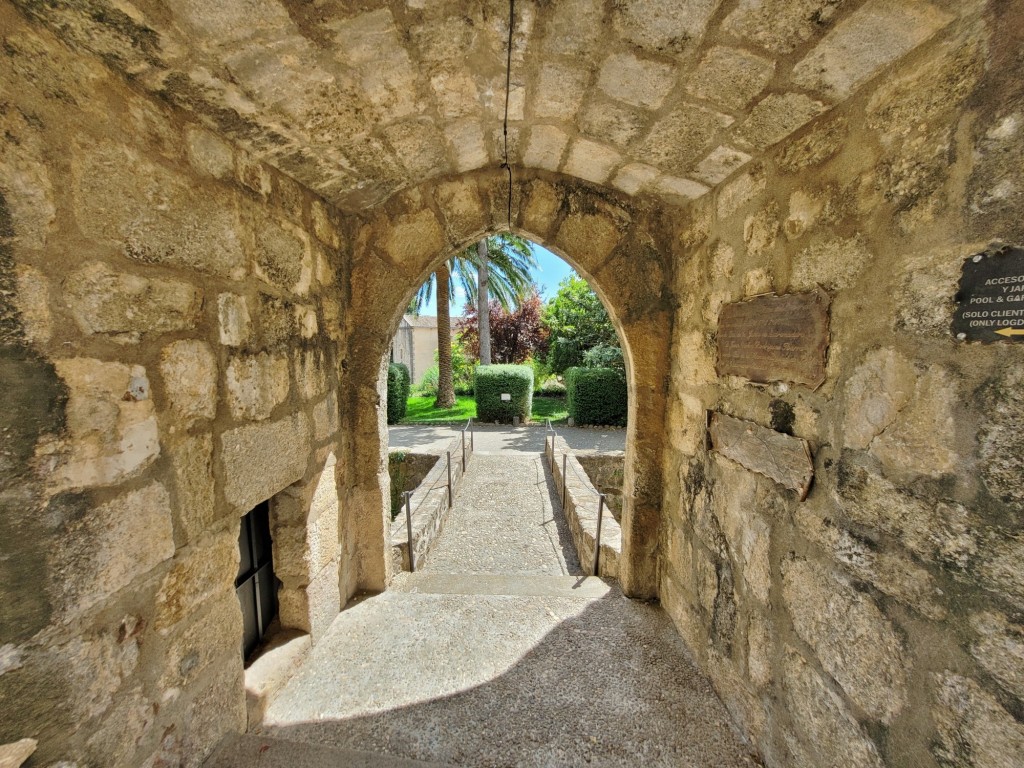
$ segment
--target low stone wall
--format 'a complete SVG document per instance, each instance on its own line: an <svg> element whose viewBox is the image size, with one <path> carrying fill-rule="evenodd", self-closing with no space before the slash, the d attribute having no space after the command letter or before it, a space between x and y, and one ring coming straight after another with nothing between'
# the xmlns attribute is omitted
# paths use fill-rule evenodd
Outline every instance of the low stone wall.
<svg viewBox="0 0 1024 768"><path fill-rule="evenodd" d="M438 461L438 455L429 453L417 453L400 450L389 451L389 461L388 466L391 489L391 516L393 521L403 510L404 492L415 490Z"/></svg>
<svg viewBox="0 0 1024 768"><path fill-rule="evenodd" d="M564 509L580 562L586 572L592 573L593 569L599 498L599 492L578 459L563 438L557 436L547 441L545 452L559 498L565 498ZM610 510L606 508L602 518L599 575L618 579L622 544L622 534L620 526ZM563 455L567 455L566 466L567 483L562 474ZM563 495L563 486L567 489Z"/></svg>
<svg viewBox="0 0 1024 768"><path fill-rule="evenodd" d="M459 433L441 453L436 462L416 488L411 498L413 550L416 564L422 563L443 527L446 515L450 507L448 496L447 478L448 454L451 458L452 493L453 497L464 477L463 460L463 438ZM391 549L391 559L396 570L410 570L406 516L404 507L393 520L390 533ZM465 465L467 470L472 456L472 445L468 433L465 442Z"/></svg>
<svg viewBox="0 0 1024 768"><path fill-rule="evenodd" d="M622 495L624 476L624 451L616 451L598 454L579 453L575 456L598 491L606 495L606 503L616 521L621 523Z"/></svg>

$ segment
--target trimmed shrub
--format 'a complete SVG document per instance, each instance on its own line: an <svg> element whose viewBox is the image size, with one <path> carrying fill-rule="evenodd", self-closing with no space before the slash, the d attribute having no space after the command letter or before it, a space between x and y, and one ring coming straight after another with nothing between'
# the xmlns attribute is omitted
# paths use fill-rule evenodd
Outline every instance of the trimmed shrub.
<svg viewBox="0 0 1024 768"><path fill-rule="evenodd" d="M533 369L527 365L520 365L498 364L500 365L480 366L476 369L474 389L478 420L486 422L512 423L514 417L518 416L522 422L528 421L532 407L533 383ZM503 401L501 396L504 392L512 397L509 401Z"/></svg>
<svg viewBox="0 0 1024 768"><path fill-rule="evenodd" d="M612 425L625 426L627 417L627 388L625 379L621 371L609 368L585 368L575 367L567 370L565 376L569 417L578 425Z"/></svg>
<svg viewBox="0 0 1024 768"><path fill-rule="evenodd" d="M535 394L544 397L564 397L566 394L566 388L565 384L559 381L556 376L553 375L546 378L538 390Z"/></svg>
<svg viewBox="0 0 1024 768"><path fill-rule="evenodd" d="M392 363L388 365L387 384L387 424L396 424L405 416L410 389L411 377L408 367L402 363Z"/></svg>

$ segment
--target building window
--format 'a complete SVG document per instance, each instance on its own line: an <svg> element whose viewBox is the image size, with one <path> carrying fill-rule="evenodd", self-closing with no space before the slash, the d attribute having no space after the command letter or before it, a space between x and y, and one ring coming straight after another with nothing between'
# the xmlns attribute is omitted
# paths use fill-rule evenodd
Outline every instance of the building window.
<svg viewBox="0 0 1024 768"><path fill-rule="evenodd" d="M273 570L272 547L269 522L269 503L264 501L242 518L239 540L240 558L239 570L235 581L236 591L242 610L244 631L243 642L243 657L248 658L266 634L268 627L277 614L277 581Z"/></svg>

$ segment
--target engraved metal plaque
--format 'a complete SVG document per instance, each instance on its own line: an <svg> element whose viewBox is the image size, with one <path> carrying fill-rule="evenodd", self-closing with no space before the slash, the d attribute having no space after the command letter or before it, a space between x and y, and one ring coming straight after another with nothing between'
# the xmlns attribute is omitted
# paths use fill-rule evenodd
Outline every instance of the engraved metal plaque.
<svg viewBox="0 0 1024 768"><path fill-rule="evenodd" d="M709 429L713 448L717 452L750 470L763 475L786 487L797 491L800 500L806 499L814 474L813 463L809 446L805 440L780 433L754 423L734 418L718 413L713 413Z"/></svg>
<svg viewBox="0 0 1024 768"><path fill-rule="evenodd" d="M953 335L961 341L1002 342L1024 342L1024 248L1005 246L968 257L963 266L952 324Z"/></svg>
<svg viewBox="0 0 1024 768"><path fill-rule="evenodd" d="M828 295L822 290L812 292L781 295L766 295L727 305L721 311L717 338L718 354L716 369L719 375L736 375L761 383L785 381L817 388L825 381L826 352L829 341Z"/></svg>

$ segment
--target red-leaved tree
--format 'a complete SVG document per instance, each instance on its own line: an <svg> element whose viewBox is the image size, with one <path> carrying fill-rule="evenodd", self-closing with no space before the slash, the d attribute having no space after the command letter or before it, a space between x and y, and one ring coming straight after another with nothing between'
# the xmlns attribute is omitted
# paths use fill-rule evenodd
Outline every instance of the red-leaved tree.
<svg viewBox="0 0 1024 768"><path fill-rule="evenodd" d="M547 353L548 330L543 326L541 318L543 307L540 297L534 292L522 300L514 311L506 312L497 301L490 301L489 306L492 362L518 364L526 361L531 356L542 359ZM462 343L468 354L475 359L479 359L479 336L477 308L469 304L458 326Z"/></svg>

